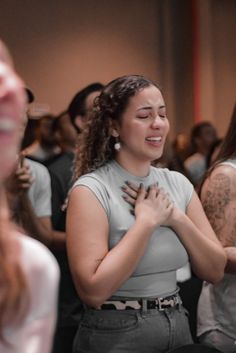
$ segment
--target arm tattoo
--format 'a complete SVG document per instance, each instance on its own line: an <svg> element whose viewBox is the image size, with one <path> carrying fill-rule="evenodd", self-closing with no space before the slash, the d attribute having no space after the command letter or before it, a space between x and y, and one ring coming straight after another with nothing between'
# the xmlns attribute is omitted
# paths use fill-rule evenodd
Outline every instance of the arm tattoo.
<svg viewBox="0 0 236 353"><path fill-rule="evenodd" d="M227 221L225 209L231 200L231 185L230 178L221 173L215 175L212 179L209 180L208 188L205 196L203 202L203 207L210 222L217 235L219 235L219 233L225 225Z"/></svg>

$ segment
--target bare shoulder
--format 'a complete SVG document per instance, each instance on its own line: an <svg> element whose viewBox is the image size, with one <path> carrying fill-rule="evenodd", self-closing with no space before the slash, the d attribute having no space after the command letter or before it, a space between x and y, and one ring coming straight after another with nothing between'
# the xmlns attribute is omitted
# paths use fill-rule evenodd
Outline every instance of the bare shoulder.
<svg viewBox="0 0 236 353"><path fill-rule="evenodd" d="M208 194L212 192L222 194L224 194L226 197L230 195L232 201L232 198L236 198L236 168L233 167L229 165L225 165L223 164L218 166L212 171L210 175L205 181L202 188L202 197L203 201L206 196L206 194Z"/></svg>

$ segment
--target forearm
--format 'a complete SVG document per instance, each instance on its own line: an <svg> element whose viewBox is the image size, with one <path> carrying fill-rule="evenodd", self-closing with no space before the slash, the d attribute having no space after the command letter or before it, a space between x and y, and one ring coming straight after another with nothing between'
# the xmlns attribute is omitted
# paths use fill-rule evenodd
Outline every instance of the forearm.
<svg viewBox="0 0 236 353"><path fill-rule="evenodd" d="M83 279L78 279L79 294L86 303L94 307L98 307L116 291L131 275L133 273L144 253L153 229L146 226L146 225L136 221L134 224L116 246L106 253L104 257L98 261L97 267L89 277L86 273Z"/></svg>
<svg viewBox="0 0 236 353"><path fill-rule="evenodd" d="M52 231L52 237L51 248L58 249L65 249L66 243L66 233L61 231L53 230Z"/></svg>
<svg viewBox="0 0 236 353"><path fill-rule="evenodd" d="M223 277L223 273L225 264L225 256L224 251L217 239L212 239L203 234L190 219L186 214L182 214L175 223L173 227L174 231L176 232L187 251L189 255L192 268L196 275L200 278L207 281L212 282L217 282Z"/></svg>
<svg viewBox="0 0 236 353"><path fill-rule="evenodd" d="M225 272L228 273L232 274L236 274L236 247L225 247L225 250L227 258L227 263L225 268Z"/></svg>

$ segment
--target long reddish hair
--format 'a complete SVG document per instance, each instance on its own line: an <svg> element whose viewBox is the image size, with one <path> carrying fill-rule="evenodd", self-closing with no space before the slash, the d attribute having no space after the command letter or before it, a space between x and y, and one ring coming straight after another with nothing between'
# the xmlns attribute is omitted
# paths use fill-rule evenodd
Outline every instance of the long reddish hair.
<svg viewBox="0 0 236 353"><path fill-rule="evenodd" d="M16 228L13 223L9 220L8 211L1 203L0 210L0 340L5 341L3 333L4 326L7 325L16 323L23 319L28 303L28 297L27 282L20 264L20 259L21 251L20 244L17 238L17 233ZM1 197L5 197L1 195Z"/></svg>
<svg viewBox="0 0 236 353"><path fill-rule="evenodd" d="M26 312L29 303L28 290L26 278L20 263L21 249L19 239L17 239L17 233L16 228L10 220L4 188L2 184L5 180L0 180L0 191L0 341L8 344L4 336L4 327L18 323L22 320ZM13 62L9 52L3 42L0 39L0 61L5 63L13 68Z"/></svg>

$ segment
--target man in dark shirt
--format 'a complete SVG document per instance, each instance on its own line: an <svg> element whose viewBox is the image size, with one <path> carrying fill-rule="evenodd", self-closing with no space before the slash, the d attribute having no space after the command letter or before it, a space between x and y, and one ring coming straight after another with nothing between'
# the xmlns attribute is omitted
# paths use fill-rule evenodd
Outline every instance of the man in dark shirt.
<svg viewBox="0 0 236 353"><path fill-rule="evenodd" d="M82 91L78 92L72 100L67 111L61 113L54 121L53 129L57 142L61 149L61 153L52 163L47 166L51 177L52 197L52 223L55 230L65 232L66 214L66 205L67 195L72 185L73 166L74 154L78 135L84 127L92 109L94 98L98 95L103 86L99 82L85 87ZM73 283L69 267L66 248L62 249L54 249L53 252L59 264L61 272L61 277L59 290L58 319L57 327L54 340L53 353L72 353L73 340L83 311L83 306L79 298Z"/></svg>

